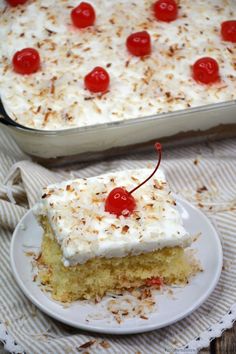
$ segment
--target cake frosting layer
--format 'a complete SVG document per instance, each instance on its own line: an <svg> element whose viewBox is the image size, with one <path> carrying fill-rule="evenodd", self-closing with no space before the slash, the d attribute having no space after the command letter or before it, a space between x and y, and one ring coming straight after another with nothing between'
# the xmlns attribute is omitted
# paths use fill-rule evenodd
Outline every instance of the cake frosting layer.
<svg viewBox="0 0 236 354"><path fill-rule="evenodd" d="M110 191L118 186L131 190L151 174L151 169L137 169L116 172L90 178L73 180L51 185L44 189L41 203L35 209L36 215L45 215L62 250L64 266L71 266L84 263L88 260L98 257L112 258L117 257L124 257L128 255L137 255L168 247L180 246L185 247L191 243L192 238L187 232L184 227L174 199L169 188L162 170L158 170L155 176L133 194L136 201L135 211L128 217L122 216L118 217L105 211L105 200Z"/></svg>
<svg viewBox="0 0 236 354"><path fill-rule="evenodd" d="M121 0L117 1L103 0L92 0L97 16L95 26L82 30L74 28L71 23L70 15L71 9L79 4L76 0L65 1L58 0L55 5L55 0L29 1L22 6L14 7L6 6L5 0L0 0L0 34L1 38L0 49L0 95L6 109L10 116L19 123L37 129L64 129L106 123L184 109L236 99L235 52L235 44L222 41L220 33L220 25L222 21L236 19L236 2L232 0L223 1L219 0L197 1L183 0L179 1L179 16L177 20L169 23L155 21L152 10L153 0ZM197 59L206 56L212 57L219 62L221 79L219 83L209 86L198 84L192 79L191 66ZM40 71L32 75L23 76L15 73L12 68L11 61L15 52L26 47L33 47L39 51L42 63ZM126 39L132 32L147 30L152 38L152 53L149 57L141 59L129 54L125 46ZM106 94L92 94L84 88L83 77L96 66L103 66L110 75L110 89Z"/></svg>

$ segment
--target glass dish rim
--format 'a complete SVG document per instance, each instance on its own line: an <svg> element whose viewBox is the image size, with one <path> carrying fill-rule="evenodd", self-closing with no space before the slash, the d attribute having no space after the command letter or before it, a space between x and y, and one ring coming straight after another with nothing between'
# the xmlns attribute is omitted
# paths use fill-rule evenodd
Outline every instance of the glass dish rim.
<svg viewBox="0 0 236 354"><path fill-rule="evenodd" d="M117 127L122 127L137 126L144 122L148 122L156 120L161 120L161 121L185 115L206 112L212 111L221 108L227 108L231 106L236 106L236 100L233 100L215 103L194 107L179 110L168 112L161 113L133 118L124 119L116 121L79 127L68 128L64 129L54 129L49 130L43 129L36 129L21 125L13 120L6 112L3 104L0 98L0 117L0 123L4 124L14 129L31 134L43 135L47 135L51 136L56 135L64 135L86 133L96 132L101 130L108 129L113 129Z"/></svg>

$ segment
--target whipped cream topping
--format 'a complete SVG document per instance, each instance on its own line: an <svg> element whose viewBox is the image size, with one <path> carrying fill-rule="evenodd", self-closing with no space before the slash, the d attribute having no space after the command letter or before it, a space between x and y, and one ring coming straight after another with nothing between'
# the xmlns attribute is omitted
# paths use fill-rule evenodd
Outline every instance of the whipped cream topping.
<svg viewBox="0 0 236 354"><path fill-rule="evenodd" d="M124 257L128 255L137 255L166 247L180 246L185 247L191 243L192 239L185 229L162 170L158 170L154 178L150 180L133 194L137 204L134 213L127 217L117 217L105 211L105 200L110 191L117 186L125 188L129 191L150 175L151 169L136 169L107 174L96 177L73 180L51 185L44 189L41 203L35 210L36 214L46 215L54 233L56 240L60 244L63 255L64 266L70 266L84 263L88 260L97 257Z"/></svg>
<svg viewBox="0 0 236 354"><path fill-rule="evenodd" d="M236 19L236 0L196 0L179 0L179 18L171 23L158 22L154 17L152 10L153 0L120 0L116 1L104 0L95 0L91 2L95 9L97 17L95 26L82 30L74 28L71 23L70 15L71 9L79 4L77 0L57 0L56 5L54 0L28 1L23 5L15 8L6 5L5 0L0 0L0 53L0 94L8 114L19 123L33 128L51 130L86 126L124 120L232 100L236 99L236 88L235 61L236 45L221 40L220 29L221 22ZM219 62L221 81L211 86L198 84L192 79L191 65L202 56L211 56ZM33 47L39 51L42 62L41 70L35 74L23 76L15 73L12 68L11 61L15 52L26 47ZM152 53L149 57L141 59L130 55L125 47L126 39L131 33L147 29L152 39ZM102 66L108 71L111 81L109 92L103 95L93 94L84 89L83 78L96 66Z"/></svg>

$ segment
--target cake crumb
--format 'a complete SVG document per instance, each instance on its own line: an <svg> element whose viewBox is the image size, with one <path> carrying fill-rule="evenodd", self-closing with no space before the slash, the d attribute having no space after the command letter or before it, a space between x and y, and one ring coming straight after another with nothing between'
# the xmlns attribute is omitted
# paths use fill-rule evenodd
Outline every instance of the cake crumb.
<svg viewBox="0 0 236 354"><path fill-rule="evenodd" d="M197 193L201 193L209 190L208 189L205 185L201 187L200 186L197 190Z"/></svg>
<svg viewBox="0 0 236 354"><path fill-rule="evenodd" d="M95 304L102 302L101 301L101 297L97 295L96 294L95 300Z"/></svg>
<svg viewBox="0 0 236 354"><path fill-rule="evenodd" d="M111 347L111 345L106 341L104 340L99 343L104 349L107 349Z"/></svg>

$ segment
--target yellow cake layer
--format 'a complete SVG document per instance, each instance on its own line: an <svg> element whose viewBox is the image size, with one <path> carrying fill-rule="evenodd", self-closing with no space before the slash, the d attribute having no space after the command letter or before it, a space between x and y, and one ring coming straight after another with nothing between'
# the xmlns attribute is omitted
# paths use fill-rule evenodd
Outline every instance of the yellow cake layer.
<svg viewBox="0 0 236 354"><path fill-rule="evenodd" d="M65 267L62 262L62 253L60 247L54 238L51 228L44 218L40 221L45 231L42 244L42 254L38 261L39 265L39 276L41 283L45 285L52 293L52 297L57 300L64 302L70 302L79 299L90 299L104 296L107 292L111 292L145 285L146 280L155 277L162 277L164 284L186 284L191 276L197 272L196 263L191 261L186 255L184 249L180 247L165 248L160 250L135 256L129 256L121 258L98 258L92 259L83 264L70 267Z"/></svg>

